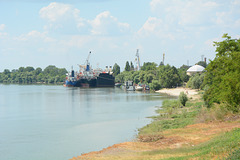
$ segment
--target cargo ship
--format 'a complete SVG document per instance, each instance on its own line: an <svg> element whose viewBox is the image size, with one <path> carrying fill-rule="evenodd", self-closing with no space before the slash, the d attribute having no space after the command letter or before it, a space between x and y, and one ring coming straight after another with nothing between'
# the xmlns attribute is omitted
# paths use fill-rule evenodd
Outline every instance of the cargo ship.
<svg viewBox="0 0 240 160"><path fill-rule="evenodd" d="M91 67L89 61L89 59L91 52L90 52L86 61L85 65L79 65L79 72L74 72L73 68L67 75L66 80L64 84L64 86L69 87L114 87L115 85L115 78L113 75L112 68L110 65L109 67L107 66L105 70L99 69L101 68L93 69Z"/></svg>

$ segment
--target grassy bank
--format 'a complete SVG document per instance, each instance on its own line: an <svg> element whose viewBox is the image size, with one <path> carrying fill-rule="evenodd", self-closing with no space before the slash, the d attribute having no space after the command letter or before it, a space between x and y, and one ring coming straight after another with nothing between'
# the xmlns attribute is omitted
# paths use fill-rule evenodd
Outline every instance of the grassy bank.
<svg viewBox="0 0 240 160"><path fill-rule="evenodd" d="M239 115L229 112L222 106L215 105L215 107L211 109L207 108L202 98L198 98L200 99L194 100L189 100L184 108L178 100L165 100L163 103L161 108L157 110L158 116L150 117L154 119L152 123L140 129L138 137L140 141L145 142L157 142L163 140L165 136L169 133L171 133L174 129L178 129L176 135L181 137L182 132L187 126L195 124L204 123L209 124L214 123L218 124L223 123L227 123L231 126L234 122L239 124ZM221 133L217 135L205 142L197 144L196 146L192 144L187 144L184 146L179 148L173 149L156 150L142 153L145 155L171 155L171 159L232 159L240 159L240 128L236 128L231 131Z"/></svg>
<svg viewBox="0 0 240 160"><path fill-rule="evenodd" d="M157 110L158 115L150 118L153 119L152 123L140 129L139 128L138 140L135 142L128 142L117 144L98 152L93 152L72 159L78 160L83 159L97 159L108 160L113 159L136 160L167 159L171 160L200 159L226 159L230 160L240 159L240 116L237 114L233 114L224 109L224 106L216 106L210 109L206 107L201 97L202 97L200 92L197 99L190 99L186 104L186 106L182 106L178 100L167 100L163 102L162 107Z"/></svg>
<svg viewBox="0 0 240 160"><path fill-rule="evenodd" d="M178 100L166 100L162 103L162 107L156 111L158 114L158 116L151 117L154 121L150 124L144 127L139 130L139 135L154 134L161 134L161 131L168 130L166 129L171 129L182 128L188 125L195 123L196 116L199 114L204 104L202 101L198 102L191 102L187 103L185 107L182 106Z"/></svg>

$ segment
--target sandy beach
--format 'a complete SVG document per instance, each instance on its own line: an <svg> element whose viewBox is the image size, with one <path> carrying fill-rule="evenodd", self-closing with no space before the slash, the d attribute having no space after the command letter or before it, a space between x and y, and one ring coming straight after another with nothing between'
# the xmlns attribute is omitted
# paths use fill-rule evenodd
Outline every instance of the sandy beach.
<svg viewBox="0 0 240 160"><path fill-rule="evenodd" d="M157 91L155 92L160 93L167 94L173 96L179 96L180 93L183 92L187 94L188 98L192 98L195 99L198 95L198 90L196 89L192 89L180 87L176 88L173 88L169 89L165 88Z"/></svg>

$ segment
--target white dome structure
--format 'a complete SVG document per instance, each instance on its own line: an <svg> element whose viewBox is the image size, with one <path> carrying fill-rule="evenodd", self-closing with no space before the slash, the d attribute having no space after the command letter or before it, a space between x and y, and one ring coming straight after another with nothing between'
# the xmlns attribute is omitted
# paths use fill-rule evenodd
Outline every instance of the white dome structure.
<svg viewBox="0 0 240 160"><path fill-rule="evenodd" d="M190 76L196 73L202 73L203 72L205 68L199 65L195 65L191 67L187 70L187 75L191 75Z"/></svg>

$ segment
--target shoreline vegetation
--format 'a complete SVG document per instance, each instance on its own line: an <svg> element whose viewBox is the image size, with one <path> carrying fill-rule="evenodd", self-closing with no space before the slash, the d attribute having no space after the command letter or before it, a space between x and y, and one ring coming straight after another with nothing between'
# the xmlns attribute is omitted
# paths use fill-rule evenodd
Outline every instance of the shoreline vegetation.
<svg viewBox="0 0 240 160"><path fill-rule="evenodd" d="M29 66L27 67L21 67L17 69L13 69L11 72L9 69L5 69L1 74L0 72L0 83L7 84L63 84L66 77L67 70L64 68L57 68L57 67L53 65L50 65L43 70L39 67L35 69L35 68Z"/></svg>
<svg viewBox="0 0 240 160"><path fill-rule="evenodd" d="M182 106L178 100L165 100L162 105L163 106L155 111L159 114L150 118L154 120L149 124L140 129L136 139L131 142L126 142L114 145L99 151L87 153L77 157L74 157L70 160L81 160L85 159L98 160L105 160L120 159L124 160L163 159L227 159L239 159L240 153L240 115L226 110L219 105L212 108L207 108L203 100L203 92L191 89L179 88L173 89L164 89L156 92L168 94L175 97L180 92L188 93L188 100L185 106Z"/></svg>

